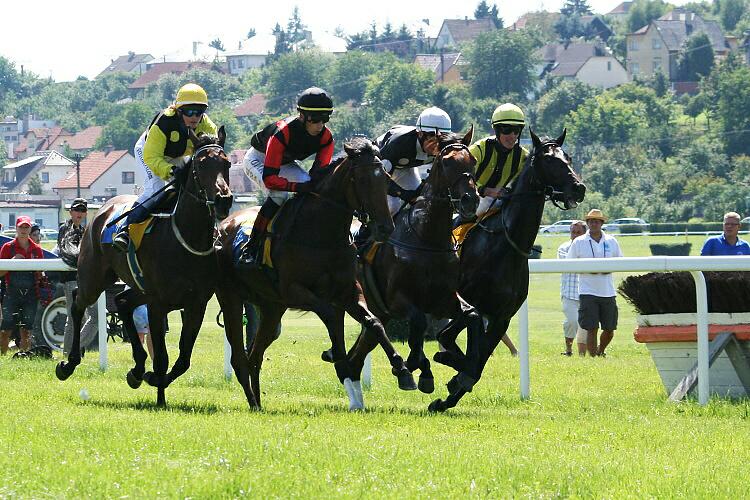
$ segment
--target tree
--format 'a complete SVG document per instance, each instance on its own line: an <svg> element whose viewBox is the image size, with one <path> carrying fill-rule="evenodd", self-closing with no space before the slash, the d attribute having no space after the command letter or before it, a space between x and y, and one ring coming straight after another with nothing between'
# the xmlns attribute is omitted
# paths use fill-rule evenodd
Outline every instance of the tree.
<svg viewBox="0 0 750 500"><path fill-rule="evenodd" d="M113 146L115 149L133 151L134 146L139 137L146 129L155 115L154 110L145 103L136 101L129 103L116 105L111 109L112 113L104 127L101 135L96 144L95 148L100 150L109 145Z"/></svg>
<svg viewBox="0 0 750 500"><path fill-rule="evenodd" d="M402 24L400 27L396 37L397 40L404 41L409 40L412 38L412 34L406 24Z"/></svg>
<svg viewBox="0 0 750 500"><path fill-rule="evenodd" d="M275 44L273 57L270 57L269 60L273 61L283 54L289 53L291 50L291 42L289 41L287 33L282 29L278 22L276 24L272 32L276 39Z"/></svg>
<svg viewBox="0 0 750 500"><path fill-rule="evenodd" d="M374 137L383 132L375 130L375 116L373 111L368 105L355 108L345 108L336 112L335 117L329 124L333 135L336 139L335 145L338 151L342 150L345 141L357 135L363 135L369 137Z"/></svg>
<svg viewBox="0 0 750 500"><path fill-rule="evenodd" d="M255 28L250 28L247 33L247 39L249 39L255 36L256 36L256 32Z"/></svg>
<svg viewBox="0 0 750 500"><path fill-rule="evenodd" d="M474 11L474 15L475 19L491 19L497 29L503 29L503 21L499 16L499 12L496 4L493 4L491 8L485 0L481 0Z"/></svg>
<svg viewBox="0 0 750 500"><path fill-rule="evenodd" d="M468 71L473 92L475 97L497 97L502 95L515 94L519 96L525 96L533 90L536 84L535 66L536 58L534 52L538 44L531 34L523 30L517 31L498 30L481 34L467 50L467 56L469 63Z"/></svg>
<svg viewBox="0 0 750 500"><path fill-rule="evenodd" d="M38 174L34 174L29 180L28 185L28 194L33 195L41 195L43 190L42 189L42 185L41 180Z"/></svg>
<svg viewBox="0 0 750 500"><path fill-rule="evenodd" d="M719 18L725 31L731 31L735 29L738 23L746 11L746 0L722 0L720 4Z"/></svg>
<svg viewBox="0 0 750 500"><path fill-rule="evenodd" d="M269 96L268 107L275 112L286 113L293 109L298 94L308 87L320 85L333 61L331 56L313 49L305 51L293 52L284 54L266 68L267 82L266 86Z"/></svg>
<svg viewBox="0 0 750 500"><path fill-rule="evenodd" d="M570 113L577 110L579 106L599 93L598 89L590 86L578 80L565 80L554 85L549 92L545 93L539 100L537 104L535 128L548 135L555 136L560 133L567 124Z"/></svg>
<svg viewBox="0 0 750 500"><path fill-rule="evenodd" d="M662 0L636 0L630 9L626 23L628 32L632 33L643 27L649 25L654 20L666 13L670 6Z"/></svg>
<svg viewBox="0 0 750 500"><path fill-rule="evenodd" d="M750 89L747 84L750 79L750 68L742 65L730 71L723 71L718 74L718 87L716 95L718 106L718 114L721 119L722 136L726 149L727 155L750 154Z"/></svg>
<svg viewBox="0 0 750 500"><path fill-rule="evenodd" d="M225 51L223 44L219 38L216 38L209 43L209 47L214 48L218 51Z"/></svg>
<svg viewBox="0 0 750 500"><path fill-rule="evenodd" d="M410 99L422 105L427 103L430 90L433 83L434 76L432 72L421 68L413 64L400 62L394 58L393 63L385 67L375 75L370 76L366 87L365 98L374 111L376 119L380 120L389 112L402 107Z"/></svg>
<svg viewBox="0 0 750 500"><path fill-rule="evenodd" d="M711 41L706 33L700 32L689 37L686 43L678 63L678 74L683 81L697 81L701 77L709 75L714 65L714 53Z"/></svg>
<svg viewBox="0 0 750 500"><path fill-rule="evenodd" d="M335 58L329 74L326 79L327 88L333 93L339 102L353 101L358 104L363 100L369 76L376 73L381 67L395 62L395 58L391 55L378 55L360 50L349 50L344 54Z"/></svg>
<svg viewBox="0 0 750 500"><path fill-rule="evenodd" d="M295 5L292 15L289 19L286 32L289 43L292 44L301 41L305 39L305 33L304 33L306 26L302 22L299 12L299 8Z"/></svg>
<svg viewBox="0 0 750 500"><path fill-rule="evenodd" d="M1 168L6 165L7 161L7 151L6 144L4 140L0 140L0 168Z"/></svg>

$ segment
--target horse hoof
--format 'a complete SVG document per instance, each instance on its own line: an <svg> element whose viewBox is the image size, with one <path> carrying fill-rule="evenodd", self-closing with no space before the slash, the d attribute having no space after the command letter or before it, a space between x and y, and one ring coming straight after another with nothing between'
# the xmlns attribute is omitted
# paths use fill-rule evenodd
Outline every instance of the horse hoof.
<svg viewBox="0 0 750 500"><path fill-rule="evenodd" d="M132 370L131 370L127 372L126 376L126 380L130 388L134 389L138 389L141 385L142 383L142 379L139 379L134 375Z"/></svg>
<svg viewBox="0 0 750 500"><path fill-rule="evenodd" d="M437 399L430 403L428 407L428 411L434 413L441 413L445 411L447 409L445 404L444 401L440 399Z"/></svg>
<svg viewBox="0 0 750 500"><path fill-rule="evenodd" d="M321 359L325 362L332 363L334 363L334 359L333 356L332 351L333 350L330 349L323 351L321 355Z"/></svg>
<svg viewBox="0 0 750 500"><path fill-rule="evenodd" d="M155 374L152 372L145 372L143 375L142 380L146 382L149 386L156 387L157 387L157 384Z"/></svg>
<svg viewBox="0 0 750 500"><path fill-rule="evenodd" d="M405 367L404 369L398 371L394 370L394 375L397 377L399 389L406 391L411 391L417 389L417 384L415 383L413 375Z"/></svg>
<svg viewBox="0 0 750 500"><path fill-rule="evenodd" d="M418 388L420 392L427 394L431 394L435 390L434 382L434 378L421 376L420 375L418 383Z"/></svg>
<svg viewBox="0 0 750 500"><path fill-rule="evenodd" d="M59 380L64 381L68 379L72 374L74 370L73 366L72 369L70 364L64 361L62 361L56 365L55 371L56 375Z"/></svg>

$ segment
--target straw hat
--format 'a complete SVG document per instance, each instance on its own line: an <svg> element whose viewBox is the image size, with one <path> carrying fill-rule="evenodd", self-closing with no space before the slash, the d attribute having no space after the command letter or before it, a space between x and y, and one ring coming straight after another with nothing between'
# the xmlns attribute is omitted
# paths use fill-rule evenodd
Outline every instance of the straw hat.
<svg viewBox="0 0 750 500"><path fill-rule="evenodd" d="M592 209L586 214L585 219L586 221L593 219L601 220L602 222L606 222L606 219L603 214L601 210L597 209Z"/></svg>

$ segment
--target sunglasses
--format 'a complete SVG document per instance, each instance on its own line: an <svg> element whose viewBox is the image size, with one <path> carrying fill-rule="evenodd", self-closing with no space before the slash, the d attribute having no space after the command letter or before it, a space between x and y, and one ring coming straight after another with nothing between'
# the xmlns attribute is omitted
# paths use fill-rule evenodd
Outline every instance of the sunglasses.
<svg viewBox="0 0 750 500"><path fill-rule="evenodd" d="M520 135L524 127L523 126L509 125L497 125L493 128L495 128L496 132L500 134L507 135L513 134L516 135Z"/></svg>
<svg viewBox="0 0 750 500"><path fill-rule="evenodd" d="M186 109L182 108L181 110L181 114L188 117L195 117L202 116L205 112L205 110L201 109Z"/></svg>
<svg viewBox="0 0 750 500"><path fill-rule="evenodd" d="M319 123L325 123L329 122L331 116L327 115L315 115L309 116L309 114L306 118L306 121L314 124Z"/></svg>
<svg viewBox="0 0 750 500"><path fill-rule="evenodd" d="M87 213L87 209L85 208L72 208L71 211L85 213Z"/></svg>

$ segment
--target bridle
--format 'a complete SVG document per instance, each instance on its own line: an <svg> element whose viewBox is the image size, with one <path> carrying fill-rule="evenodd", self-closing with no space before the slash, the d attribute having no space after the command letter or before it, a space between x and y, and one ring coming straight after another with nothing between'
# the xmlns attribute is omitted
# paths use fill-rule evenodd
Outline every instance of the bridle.
<svg viewBox="0 0 750 500"><path fill-rule="evenodd" d="M207 256L213 253L216 245L219 240L219 236L217 228L215 201L208 198L207 192L200 181L197 172L198 168L197 157L202 153L213 150L218 150L219 155L223 155L222 159L226 160L226 156L224 148L220 145L216 144L208 144L197 149L190 158L190 170L195 188L196 193L189 191L186 187L179 190L177 202L170 216L172 229L179 243L190 253L197 256ZM197 250L190 245L185 239L181 233L177 225L175 215L184 195L186 195L203 205L208 209L210 219L214 221L213 226L213 233L217 235L207 250Z"/></svg>

